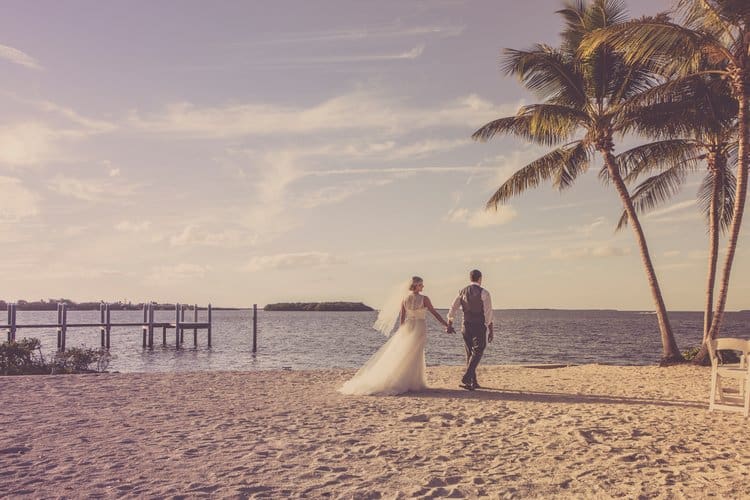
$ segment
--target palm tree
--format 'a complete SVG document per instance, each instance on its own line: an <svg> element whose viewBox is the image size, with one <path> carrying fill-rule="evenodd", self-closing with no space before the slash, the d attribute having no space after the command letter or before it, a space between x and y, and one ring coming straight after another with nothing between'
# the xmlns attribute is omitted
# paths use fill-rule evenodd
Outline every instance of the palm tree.
<svg viewBox="0 0 750 500"><path fill-rule="evenodd" d="M645 64L672 79L667 85L675 86L707 74L713 74L725 78L737 103L737 117L738 137L735 194L725 260L708 338L713 339L719 335L725 309L732 267L739 237L746 199L748 179L748 145L750 89L750 3L746 0L677 0L676 10L683 24L674 23L665 15L631 21L593 33L581 44L582 56L598 53L601 46L610 47L622 55L628 64ZM712 65L711 69L704 69L706 62Z"/></svg>
<svg viewBox="0 0 750 500"><path fill-rule="evenodd" d="M516 115L495 120L485 125L473 134L473 139L485 141L499 134L513 134L543 145L557 147L513 174L495 193L486 204L488 208L495 207L516 195L547 180L560 189L568 187L589 167L598 152L605 163L599 177L613 185L621 200L635 235L652 293L662 341L662 363L669 363L683 360L673 335L664 302L643 231L615 153L614 137L628 131L637 115L627 106L631 100L648 89L654 82L653 75L642 66L627 63L604 45L584 58L579 55L580 44L589 33L625 22L626 17L622 2L618 0L594 0L589 5L579 0L558 11L565 20L562 47L557 49L544 45L537 45L529 51L507 50L503 68L506 73L518 76L524 86L539 96L541 103L521 107ZM664 143L660 147L668 151L671 145Z"/></svg>
<svg viewBox="0 0 750 500"><path fill-rule="evenodd" d="M684 81L679 85L658 86L636 98L634 104L642 115L635 126L641 134L670 141L676 154L667 157L647 144L622 154L621 162L633 165L625 179L626 183L633 182L644 174L655 170L659 172L638 185L631 195L637 212L641 213L656 207L670 198L679 190L690 172L695 171L699 160L706 160L707 171L698 192L699 206L708 220L709 250L702 349L693 361L700 364L704 362L707 354L707 343L713 315L713 304L720 232L725 232L730 227L736 179L731 169L735 164L737 150L735 117L737 113L736 101L732 98L726 81L712 74ZM627 214L623 213L617 228L627 226ZM690 136L685 139L668 139L681 136Z"/></svg>

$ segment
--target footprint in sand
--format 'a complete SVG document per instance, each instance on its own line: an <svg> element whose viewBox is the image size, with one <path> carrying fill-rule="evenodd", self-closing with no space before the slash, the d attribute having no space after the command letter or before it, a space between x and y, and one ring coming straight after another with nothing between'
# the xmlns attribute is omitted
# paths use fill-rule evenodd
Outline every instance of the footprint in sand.
<svg viewBox="0 0 750 500"><path fill-rule="evenodd" d="M424 414L418 414L401 419L401 422L428 422L430 419L428 415Z"/></svg>
<svg viewBox="0 0 750 500"><path fill-rule="evenodd" d="M31 447L20 445L18 446L14 446L2 449L0 449L0 454L14 454L18 455L27 453L27 452L31 451Z"/></svg>

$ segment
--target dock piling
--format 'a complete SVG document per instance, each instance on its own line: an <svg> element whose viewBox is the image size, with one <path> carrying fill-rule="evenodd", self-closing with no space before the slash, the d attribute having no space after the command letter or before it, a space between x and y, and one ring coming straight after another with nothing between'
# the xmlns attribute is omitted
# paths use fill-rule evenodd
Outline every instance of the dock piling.
<svg viewBox="0 0 750 500"><path fill-rule="evenodd" d="M252 352L255 353L257 352L257 304L253 304L253 339Z"/></svg>
<svg viewBox="0 0 750 500"><path fill-rule="evenodd" d="M99 307L100 317L100 321L103 325L105 321L105 305L104 303L100 303ZM103 349L105 346L105 327L103 326L101 327L100 328L100 345Z"/></svg>
<svg viewBox="0 0 750 500"><path fill-rule="evenodd" d="M57 349L60 350L62 345L61 330L60 326L62 322L62 304L58 303L57 306L57 323L58 327L56 328L57 334ZM10 310L9 313L9 324L11 323L10 318Z"/></svg>
<svg viewBox="0 0 750 500"><path fill-rule="evenodd" d="M185 310L186 306L183 304L178 306L179 311L180 309L180 323L184 323L185 321ZM180 343L183 344L184 342L184 329L181 329L180 334Z"/></svg>
<svg viewBox="0 0 750 500"><path fill-rule="evenodd" d="M108 302L105 306L105 322L106 344L106 349L109 350L110 348L110 343L111 323L110 306Z"/></svg>
<svg viewBox="0 0 750 500"><path fill-rule="evenodd" d="M207 309L208 316L207 339L208 347L210 348L212 344L212 306L209 302Z"/></svg>
<svg viewBox="0 0 750 500"><path fill-rule="evenodd" d="M11 323L11 303L7 303L7 307L8 325L12 324ZM10 328L8 328L7 335L7 339L9 343L12 340Z"/></svg>
<svg viewBox="0 0 750 500"><path fill-rule="evenodd" d="M60 339L61 339L60 344L60 350L65 352L66 348L66 344L67 322L67 304L63 303L61 308L62 314L61 330ZM14 328L15 326L15 309L14 311Z"/></svg>
<svg viewBox="0 0 750 500"><path fill-rule="evenodd" d="M154 344L154 304L150 302L149 307L149 315L148 336L148 340L149 348L153 350Z"/></svg>
<svg viewBox="0 0 750 500"><path fill-rule="evenodd" d="M142 347L145 349L147 346L147 331L148 309L148 305L144 302L143 309L143 323L142 332L143 338Z"/></svg>
<svg viewBox="0 0 750 500"><path fill-rule="evenodd" d="M193 307L194 311L194 323L198 323L198 307L195 303ZM197 332L198 332L197 328L193 328L193 333L194 347L197 347Z"/></svg>
<svg viewBox="0 0 750 500"><path fill-rule="evenodd" d="M175 307L175 338L176 348L179 349L181 345L182 341L182 336L180 323L181 317L180 305L178 302ZM184 311L183 316L184 318Z"/></svg>

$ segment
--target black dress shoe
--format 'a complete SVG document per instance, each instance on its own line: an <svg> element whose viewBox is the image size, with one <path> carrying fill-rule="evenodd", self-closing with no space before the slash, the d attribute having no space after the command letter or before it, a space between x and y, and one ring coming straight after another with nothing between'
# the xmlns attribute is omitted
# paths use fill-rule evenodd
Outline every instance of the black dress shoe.
<svg viewBox="0 0 750 500"><path fill-rule="evenodd" d="M475 381L472 385L473 385L474 389L479 389L483 388L478 384L479 383Z"/></svg>
<svg viewBox="0 0 750 500"><path fill-rule="evenodd" d="M472 391L475 389L474 385L461 383L459 386L460 387L467 390Z"/></svg>

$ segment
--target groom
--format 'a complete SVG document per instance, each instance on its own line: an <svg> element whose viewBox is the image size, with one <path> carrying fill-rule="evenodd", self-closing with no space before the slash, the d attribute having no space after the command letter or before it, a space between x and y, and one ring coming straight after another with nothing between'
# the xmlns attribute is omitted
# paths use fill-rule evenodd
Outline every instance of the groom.
<svg viewBox="0 0 750 500"><path fill-rule="evenodd" d="M463 312L463 336L467 358L467 366L466 371L462 378L460 386L468 390L480 388L476 375L476 368L480 361L487 343L493 341L493 313L490 293L485 289L481 287L482 279L482 273L475 269L470 272L470 284L461 290L452 305L448 313L448 325L446 329L447 333L455 333L452 322L460 306Z"/></svg>

